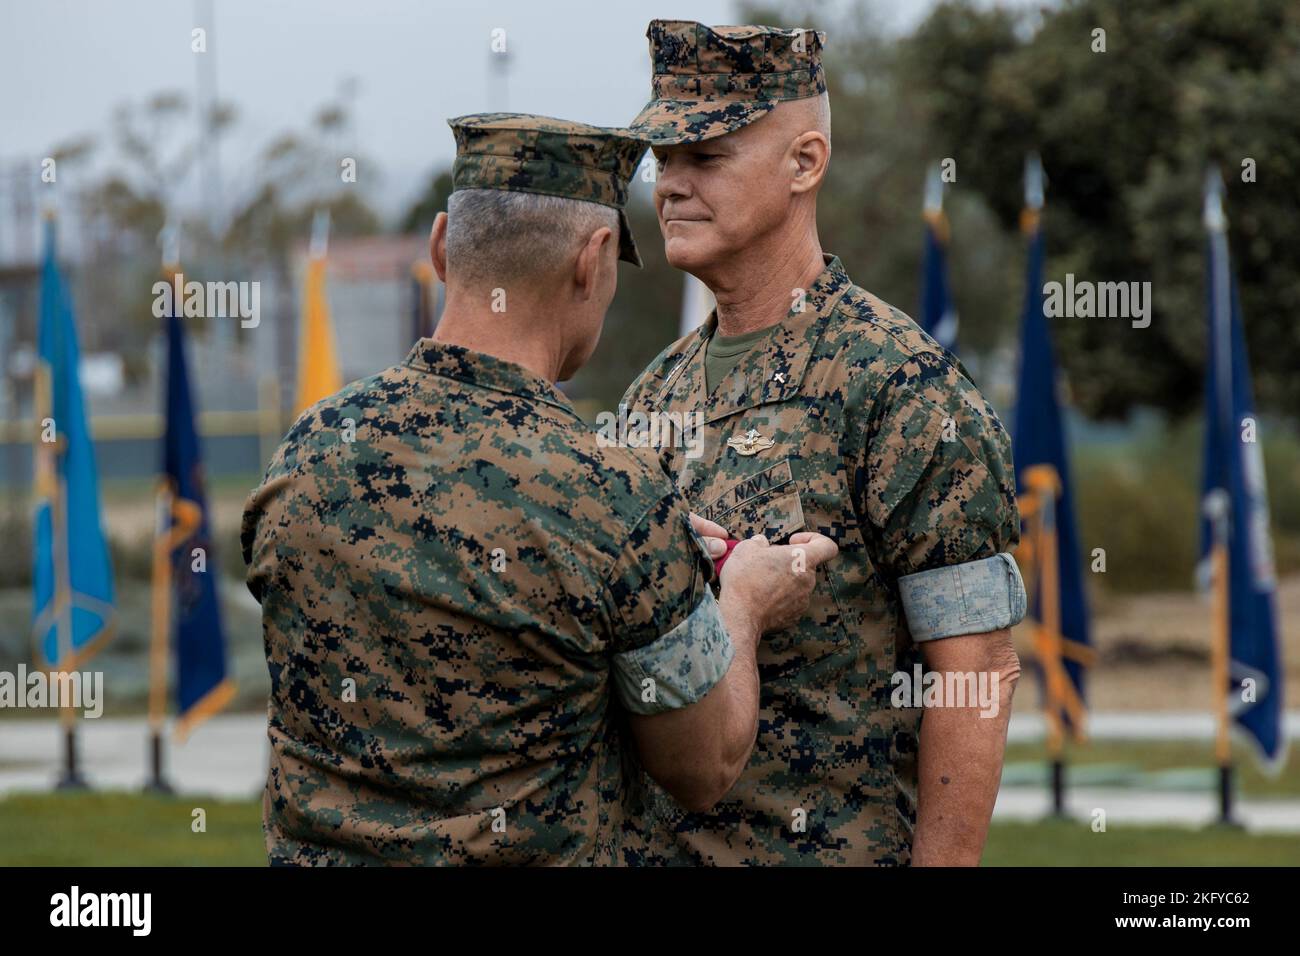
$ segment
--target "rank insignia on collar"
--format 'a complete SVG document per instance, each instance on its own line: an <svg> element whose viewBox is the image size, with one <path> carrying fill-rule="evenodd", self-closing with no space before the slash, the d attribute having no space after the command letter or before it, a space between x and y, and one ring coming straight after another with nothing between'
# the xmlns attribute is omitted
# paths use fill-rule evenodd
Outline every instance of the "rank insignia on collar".
<svg viewBox="0 0 1300 956"><path fill-rule="evenodd" d="M742 456L751 456L773 447L775 443L772 439L763 437L755 429L751 429L742 437L734 437L728 440L727 445L734 449Z"/></svg>

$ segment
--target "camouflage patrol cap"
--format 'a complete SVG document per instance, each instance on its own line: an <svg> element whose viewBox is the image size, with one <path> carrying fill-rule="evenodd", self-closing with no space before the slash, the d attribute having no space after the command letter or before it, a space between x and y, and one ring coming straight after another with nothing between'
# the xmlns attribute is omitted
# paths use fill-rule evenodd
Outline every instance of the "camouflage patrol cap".
<svg viewBox="0 0 1300 956"><path fill-rule="evenodd" d="M628 194L628 183L647 146L624 129L603 127L527 114L507 113L485 113L458 117L448 120L456 138L457 154L453 167L453 190L485 188L534 193L597 203L617 209L620 223L620 259L642 266L625 211Z"/></svg>
<svg viewBox="0 0 1300 956"><path fill-rule="evenodd" d="M632 123L631 131L656 146L695 142L730 133L762 117L782 101L812 97L826 91L821 55L825 34L807 28L785 29L754 25L710 27L694 21L652 20L647 31L653 67L652 99Z"/></svg>

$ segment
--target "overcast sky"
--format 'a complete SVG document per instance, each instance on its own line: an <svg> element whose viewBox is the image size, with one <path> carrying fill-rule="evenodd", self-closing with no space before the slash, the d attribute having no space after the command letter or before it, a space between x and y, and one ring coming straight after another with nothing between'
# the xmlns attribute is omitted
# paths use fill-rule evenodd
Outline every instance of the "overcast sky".
<svg viewBox="0 0 1300 956"><path fill-rule="evenodd" d="M234 192L271 135L305 124L350 75L359 81L353 105L356 151L379 162L384 180L370 196L390 216L419 193L432 169L450 161L455 149L445 118L499 107L613 125L630 121L648 98L649 66L645 28L651 17L694 19L713 24L736 22L737 6L728 0L348 0L216 0L208 47L220 99L234 102L241 120L220 151L222 181ZM87 133L101 137L100 162L112 156L105 139L114 107L165 90L196 91L196 54L191 52L191 30L202 23L203 0L6 0L0 6L0 164L47 154L53 147ZM884 23L895 29L909 29L932 5L934 0L897 0L875 4ZM503 28L512 62L507 95L488 81L492 29Z"/></svg>

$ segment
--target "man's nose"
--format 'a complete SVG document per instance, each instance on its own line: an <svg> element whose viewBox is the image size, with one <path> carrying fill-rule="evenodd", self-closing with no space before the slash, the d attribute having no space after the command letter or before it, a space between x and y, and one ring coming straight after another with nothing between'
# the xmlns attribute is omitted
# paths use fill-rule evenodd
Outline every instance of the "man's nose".
<svg viewBox="0 0 1300 956"><path fill-rule="evenodd" d="M655 195L658 200L687 198L690 194L690 187L689 176L685 175L684 165L681 160L669 155L663 161L659 162L656 175Z"/></svg>

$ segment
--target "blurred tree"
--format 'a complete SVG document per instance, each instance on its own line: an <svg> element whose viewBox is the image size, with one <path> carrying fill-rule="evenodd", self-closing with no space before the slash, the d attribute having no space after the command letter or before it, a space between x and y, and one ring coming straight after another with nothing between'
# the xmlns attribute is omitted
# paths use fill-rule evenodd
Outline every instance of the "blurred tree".
<svg viewBox="0 0 1300 956"><path fill-rule="evenodd" d="M427 234L438 212L445 211L447 207L447 201L452 191L452 177L450 169L441 169L433 174L420 197L413 203L401 220L402 231Z"/></svg>
<svg viewBox="0 0 1300 956"><path fill-rule="evenodd" d="M231 255L238 255L248 266L261 266L274 276L279 291L272 308L273 341L280 375L280 400L286 407L291 402L297 352L297 327L291 252L308 242L316 211L329 210L331 238L381 233L382 221L365 199L366 190L379 179L376 166L347 145L350 128L350 103L356 88L355 80L344 81L338 99L320 108L308 130L276 136L254 161L248 180L249 188L242 201L237 203L224 242Z"/></svg>
<svg viewBox="0 0 1300 956"><path fill-rule="evenodd" d="M191 104L183 93L163 90L139 104L125 103L115 109L112 122L113 137L124 165L112 170L83 196L85 207L99 228L101 238L108 237L119 254L144 250L157 251L157 237L168 215L180 216L179 196L195 168L201 145L195 134ZM231 104L216 104L207 125L213 141L228 132L236 122L236 112ZM185 230L192 246L212 240L201 216L185 221Z"/></svg>
<svg viewBox="0 0 1300 956"><path fill-rule="evenodd" d="M941 4L900 48L900 66L937 151L957 158L959 188L983 195L1005 228L1013 229L1022 202L1020 173L1025 151L1038 149L1049 179L1045 219L1049 280L1072 272L1079 280L1152 282L1154 316L1150 328L1136 329L1123 319L1062 319L1055 322L1058 354L1069 375L1074 400L1086 414L1119 418L1138 404L1182 414L1199 409L1204 356L1204 277L1201 187L1207 162L1219 163L1227 182L1231 237L1259 400L1262 406L1292 412L1300 405L1300 381L1291 371L1300 347L1300 327L1289 318L1300 305L1300 221L1288 213L1295 208L1295 178L1300 169L1300 7L1288 0L1189 0L1175 5L1152 0L1073 0L1027 16L955 2ZM1243 161L1257 163L1257 182L1243 181ZM1106 52L1093 52L1097 28L1105 31Z"/></svg>
<svg viewBox="0 0 1300 956"><path fill-rule="evenodd" d="M146 352L157 324L152 314L153 286L159 275L159 233L170 217L181 221L183 265L187 278L229 280L270 273L283 293L271 305L284 320L276 325L286 340L278 344L285 355L292 356L292 288L289 265L291 249L309 239L313 214L322 207L331 211L331 233L336 236L373 234L382 230L382 222L365 197L379 175L364 157L349 149L355 81L343 81L336 97L322 105L302 128L277 134L261 152L226 150L228 207L219 218L228 223L221 237L210 234L208 211L188 202L202 149L237 126L237 115L231 104L216 103L206 126L206 141L196 128L192 104L183 94L163 91L137 103L125 103L114 111L110 133L118 151L98 179L73 178L86 184L76 193L85 233L90 239L76 281L93 292L78 297L88 329L85 346L111 348L122 354L130 380L147 372ZM61 162L80 162L94 142L78 139L50 154ZM201 331L207 320L196 318L192 325Z"/></svg>
<svg viewBox="0 0 1300 956"><path fill-rule="evenodd" d="M292 245L308 240L312 218L317 209L328 209L331 214L330 232L334 236L363 235L382 231L382 221L364 197L379 176L375 164L347 146L351 135L351 105L358 84L350 78L341 82L338 97L320 106L306 130L280 133L257 155L250 157L248 174L239 178L248 185L244 195L234 203L233 215L224 242L229 250L270 263L274 269L284 265Z"/></svg>
<svg viewBox="0 0 1300 956"><path fill-rule="evenodd" d="M123 357L129 381L136 381L148 371L144 352L157 321L152 316L153 284L159 276L159 234L170 215L184 221L182 253L192 265L201 249L211 246L212 238L203 217L183 217L179 196L192 175L200 147L195 133L191 103L181 92L161 91L139 103L125 103L114 109L110 135L117 148L117 163L79 189L78 200L88 247L76 280L94 293L78 297L88 332L83 346L114 349ZM218 104L213 110L210 136L222 136L235 122L235 111L229 104Z"/></svg>

